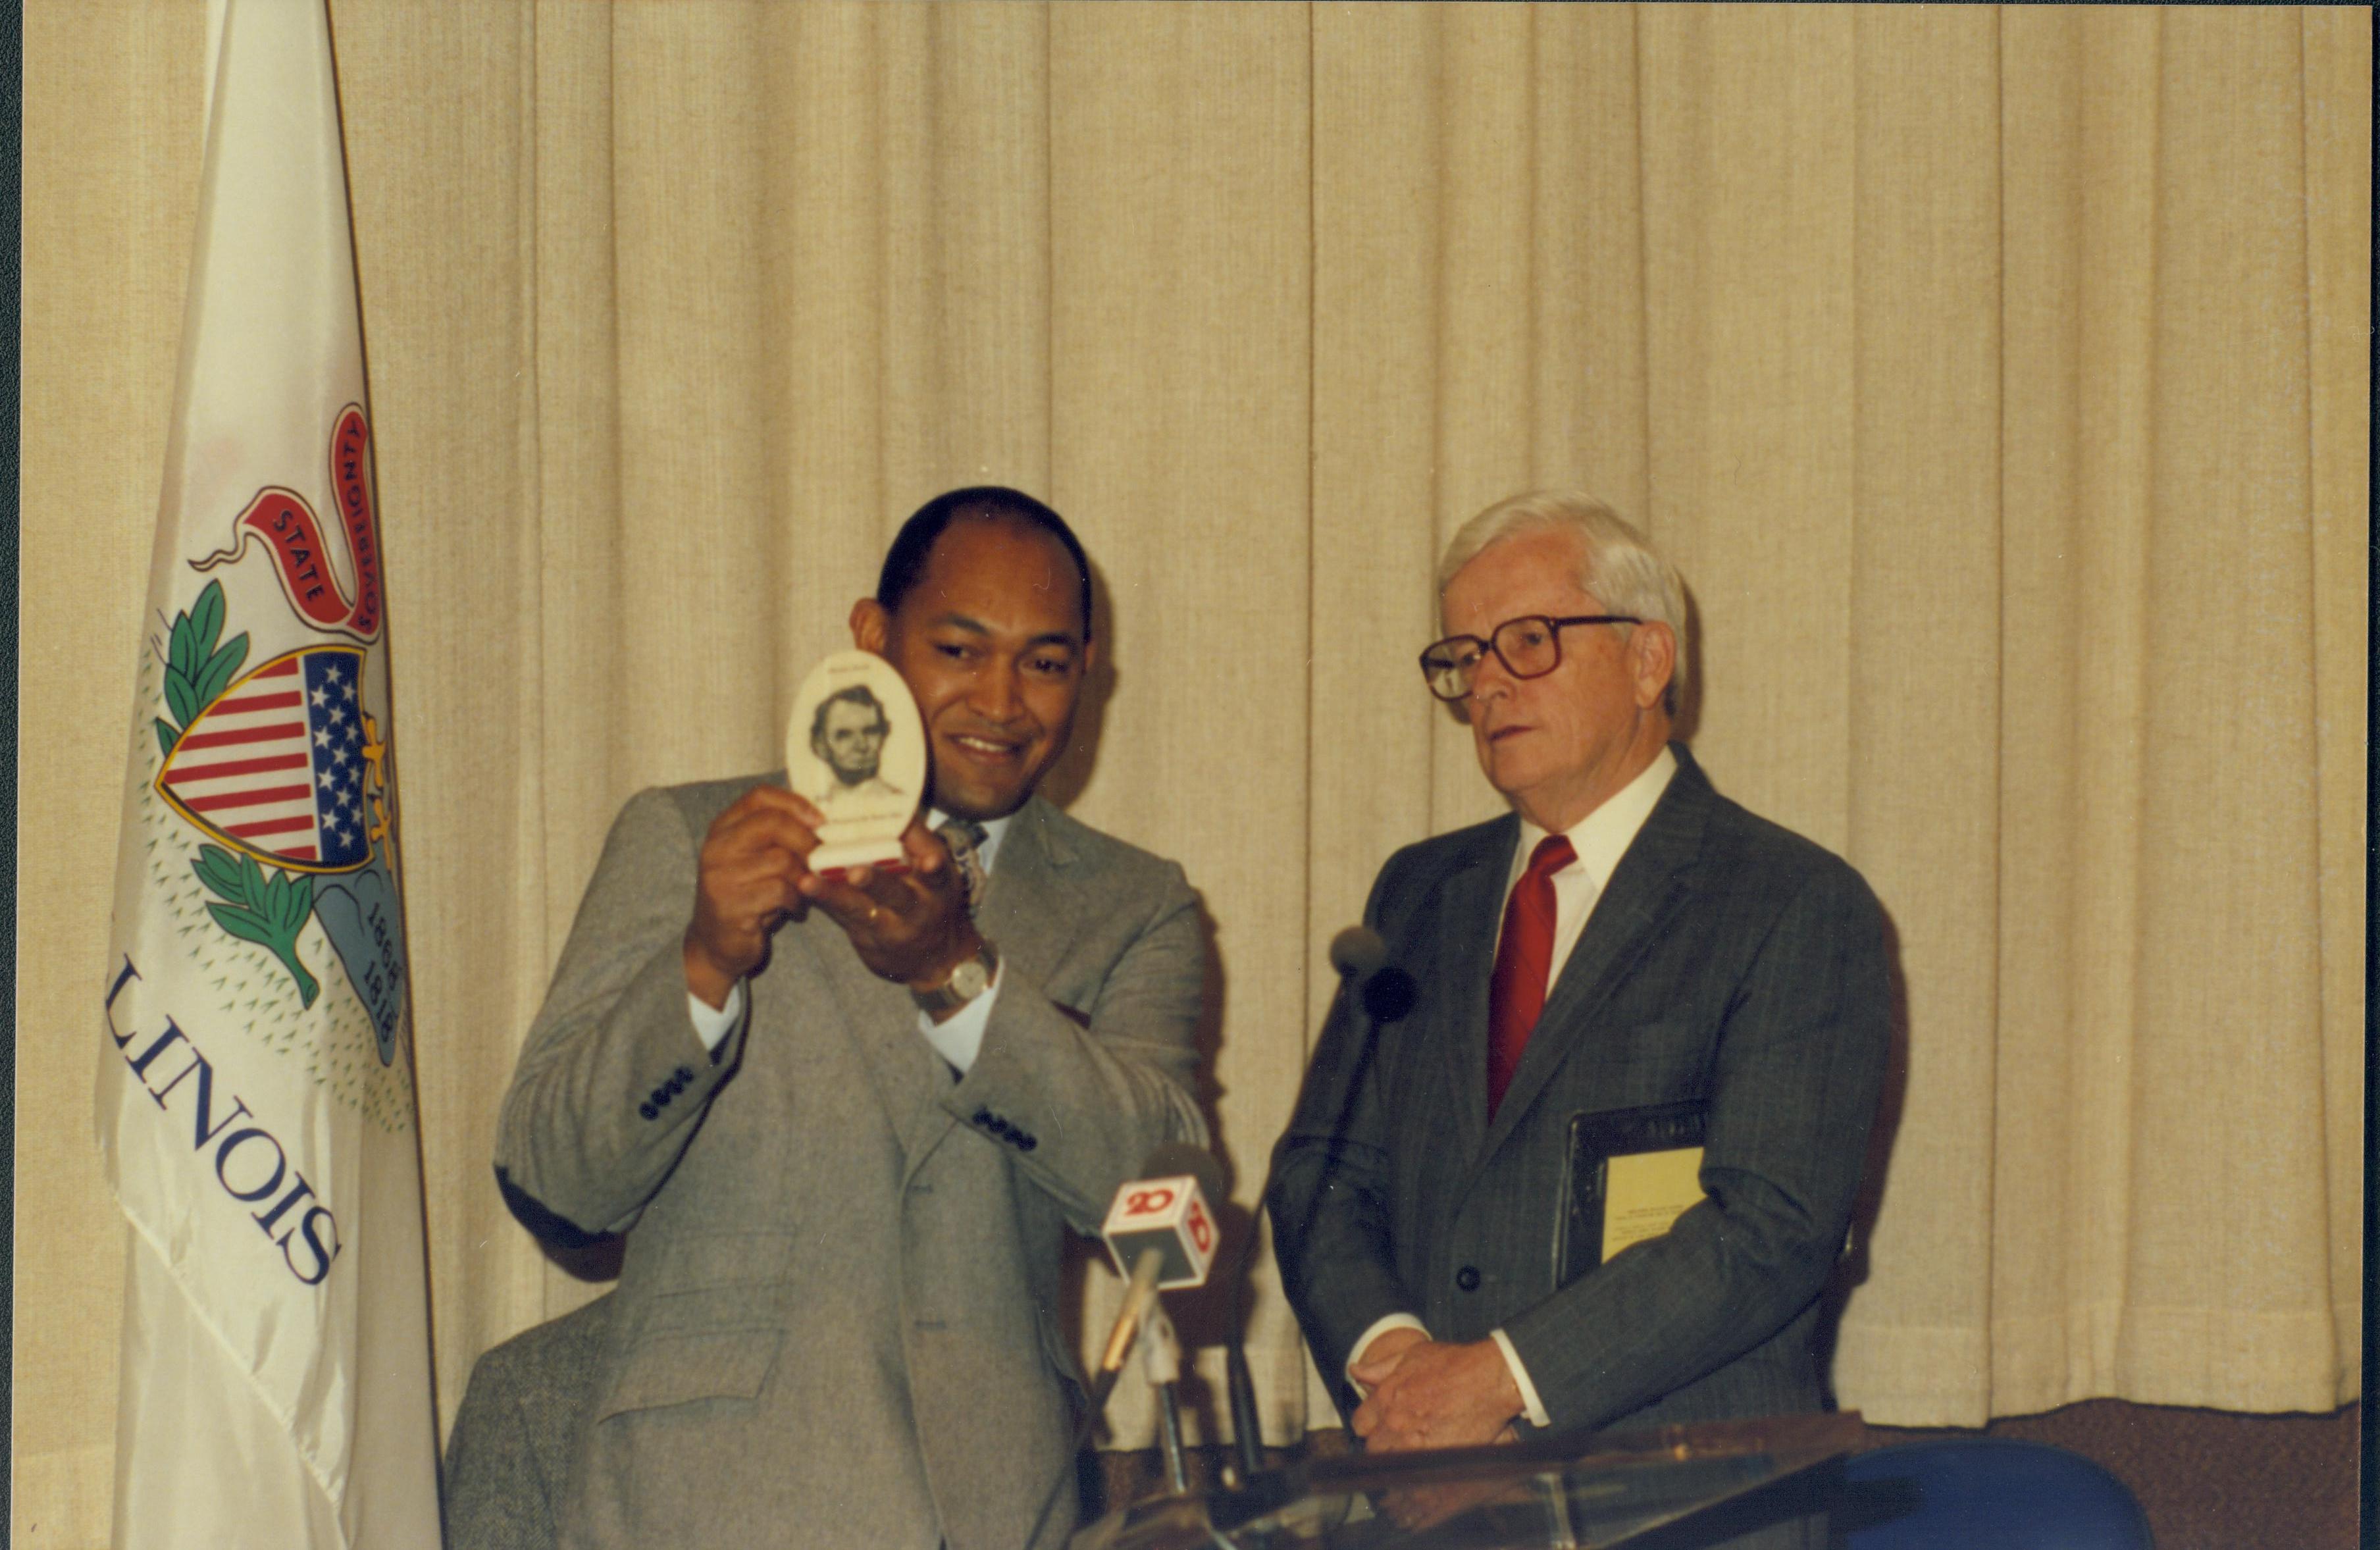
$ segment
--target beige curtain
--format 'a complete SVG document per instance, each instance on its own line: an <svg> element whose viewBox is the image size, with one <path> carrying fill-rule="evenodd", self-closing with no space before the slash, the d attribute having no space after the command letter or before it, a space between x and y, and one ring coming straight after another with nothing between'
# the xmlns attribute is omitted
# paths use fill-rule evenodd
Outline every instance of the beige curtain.
<svg viewBox="0 0 2380 1550"><path fill-rule="evenodd" d="M1471 511L1521 487L1584 483L1643 519L1686 569L1698 617L1696 748L1722 791L1848 854L1881 894L1898 937L1902 1035L1871 1216L1834 1362L1840 1399L1881 1423L1971 1423L2099 1395L2248 1410L2327 1410L2356 1393L2360 1340L2371 23L2357 10L771 5L334 0L385 508L441 1415L450 1419L478 1351L601 1290L549 1265L503 1212L488 1172L496 1100L613 810L639 785L773 764L792 692L914 504L957 482L1016 482L1070 515L1097 560L1114 661L1060 783L1078 815L1185 862L1215 927L1209 1093L1243 1202L1253 1196L1330 985L1322 950L1395 845L1494 810L1462 735L1414 682L1438 544ZM115 805L198 174L203 0L36 1L26 8L15 1544L104 1543L123 1232L91 1152L89 1107ZM1323 1423L1277 1288L1261 1276L1253 1329L1270 1435ZM1090 1267L1083 1295L1096 1322L1114 1278ZM1146 1397L1128 1397L1118 1436L1145 1436Z"/></svg>

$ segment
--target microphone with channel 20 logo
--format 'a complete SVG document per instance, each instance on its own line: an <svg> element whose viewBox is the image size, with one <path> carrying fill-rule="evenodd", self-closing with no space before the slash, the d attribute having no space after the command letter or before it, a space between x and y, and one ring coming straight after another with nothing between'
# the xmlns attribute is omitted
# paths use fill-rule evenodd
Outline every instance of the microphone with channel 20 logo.
<svg viewBox="0 0 2380 1550"><path fill-rule="evenodd" d="M1184 1143L1169 1141L1153 1150L1145 1160L1138 1177L1119 1187L1100 1233L1120 1272L1129 1277L1129 1287L1094 1381L1093 1409L1098 1410L1112 1387L1157 1290L1203 1286L1216 1253L1219 1234L1206 1197L1221 1193L1221 1172L1210 1153Z"/></svg>

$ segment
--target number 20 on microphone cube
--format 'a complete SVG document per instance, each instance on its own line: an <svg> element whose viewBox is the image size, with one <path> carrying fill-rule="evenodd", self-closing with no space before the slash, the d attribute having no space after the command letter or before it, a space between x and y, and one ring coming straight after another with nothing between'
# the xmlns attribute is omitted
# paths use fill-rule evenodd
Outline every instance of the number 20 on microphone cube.
<svg viewBox="0 0 2380 1550"><path fill-rule="evenodd" d="M1161 1290L1203 1285L1217 1247L1217 1230L1194 1176L1141 1180L1121 1191L1101 1230L1120 1275L1131 1276L1131 1263L1146 1247L1162 1248L1166 1259L1157 1285Z"/></svg>

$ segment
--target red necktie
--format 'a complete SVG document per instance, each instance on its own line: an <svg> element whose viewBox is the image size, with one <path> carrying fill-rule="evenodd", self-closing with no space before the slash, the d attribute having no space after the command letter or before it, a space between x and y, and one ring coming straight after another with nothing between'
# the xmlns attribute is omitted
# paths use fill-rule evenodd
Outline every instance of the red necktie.
<svg viewBox="0 0 2380 1550"><path fill-rule="evenodd" d="M1556 920L1556 904L1552 876L1576 859L1568 836L1555 834L1540 842L1508 901L1492 972L1489 995L1488 1111L1491 1120L1505 1093L1543 1007L1547 992Z"/></svg>

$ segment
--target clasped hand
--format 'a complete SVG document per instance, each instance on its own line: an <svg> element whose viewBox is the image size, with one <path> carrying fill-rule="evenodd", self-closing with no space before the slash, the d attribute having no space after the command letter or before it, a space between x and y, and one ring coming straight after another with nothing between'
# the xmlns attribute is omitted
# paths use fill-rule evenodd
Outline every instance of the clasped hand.
<svg viewBox="0 0 2380 1550"><path fill-rule="evenodd" d="M1353 1416L1353 1428L1370 1452L1475 1445L1513 1439L1512 1420L1524 1411L1523 1398L1498 1345L1491 1338L1464 1343L1437 1342L1415 1328L1392 1329L1373 1339L1349 1372L1371 1391Z"/></svg>
<svg viewBox="0 0 2380 1550"><path fill-rule="evenodd" d="M909 870L891 873L863 867L841 878L825 878L808 867L824 817L812 803L783 788L764 784L748 791L713 821L701 846L694 914L684 937L684 963L689 989L713 1009L723 1005L735 984L766 963L771 935L779 925L820 908L844 930L864 964L881 977L921 988L938 984L979 945L966 905L965 886L943 842L914 820L901 839Z"/></svg>

